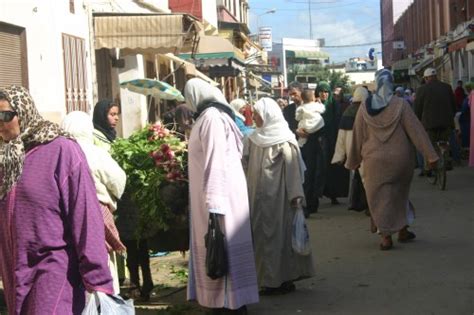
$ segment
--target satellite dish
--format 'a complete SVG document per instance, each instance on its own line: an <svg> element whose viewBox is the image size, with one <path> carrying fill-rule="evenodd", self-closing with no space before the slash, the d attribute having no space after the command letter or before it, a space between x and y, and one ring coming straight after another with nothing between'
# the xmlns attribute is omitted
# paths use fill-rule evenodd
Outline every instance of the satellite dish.
<svg viewBox="0 0 474 315"><path fill-rule="evenodd" d="M369 59L372 61L374 60L374 56L375 50L374 48L370 48L368 54Z"/></svg>

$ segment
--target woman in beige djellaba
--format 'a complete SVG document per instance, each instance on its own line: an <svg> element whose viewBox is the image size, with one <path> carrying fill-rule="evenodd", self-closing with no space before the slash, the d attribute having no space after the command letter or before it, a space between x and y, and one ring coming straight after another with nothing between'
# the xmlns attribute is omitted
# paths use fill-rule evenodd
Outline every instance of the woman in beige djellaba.
<svg viewBox="0 0 474 315"><path fill-rule="evenodd" d="M293 281L309 277L314 275L313 263L311 254L305 256L297 254L292 248L292 224L296 209L304 198L303 182L305 166L295 136L290 130L281 110L277 103L269 98L261 98L254 106L254 120L257 128L249 137L244 152L247 168L247 177L250 211L256 262L258 282L261 289L260 294L265 295L283 294L296 290Z"/></svg>
<svg viewBox="0 0 474 315"><path fill-rule="evenodd" d="M393 77L390 71L385 68L376 72L376 92L361 105L356 115L353 131L353 143L346 162L346 167L353 170L357 169L363 161L363 178L371 217L382 238L380 246L380 250L387 250L393 247L391 234L398 233L398 242L406 242L412 240L417 236L407 229L413 218L413 208L408 198L415 164L415 147L424 155L433 168L438 158L424 129L411 108L404 99L393 95Z"/></svg>

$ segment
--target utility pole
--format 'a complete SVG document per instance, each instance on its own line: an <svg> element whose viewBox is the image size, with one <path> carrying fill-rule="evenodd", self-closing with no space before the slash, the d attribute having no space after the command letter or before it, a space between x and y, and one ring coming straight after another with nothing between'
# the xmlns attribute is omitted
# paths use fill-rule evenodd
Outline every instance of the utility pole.
<svg viewBox="0 0 474 315"><path fill-rule="evenodd" d="M309 26L310 34L310 39L313 39L312 25L312 21L311 6L311 0L308 0L308 8L309 20L310 28Z"/></svg>

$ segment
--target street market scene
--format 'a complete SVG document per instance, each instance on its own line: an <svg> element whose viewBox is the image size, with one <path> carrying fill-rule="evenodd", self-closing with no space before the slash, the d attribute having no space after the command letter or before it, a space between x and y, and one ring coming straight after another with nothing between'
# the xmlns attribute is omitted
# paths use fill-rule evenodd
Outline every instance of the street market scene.
<svg viewBox="0 0 474 315"><path fill-rule="evenodd" d="M474 314L474 125L474 0L72 0L66 1L0 0L0 315L99 314L391 314L429 315Z"/></svg>

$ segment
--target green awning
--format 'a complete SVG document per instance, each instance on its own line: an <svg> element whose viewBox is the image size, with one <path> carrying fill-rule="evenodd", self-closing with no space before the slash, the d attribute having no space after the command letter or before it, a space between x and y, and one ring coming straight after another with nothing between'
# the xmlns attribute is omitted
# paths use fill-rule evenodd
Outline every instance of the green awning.
<svg viewBox="0 0 474 315"><path fill-rule="evenodd" d="M288 50L286 51L287 57L290 57L304 59L325 59L329 58L329 54L325 52L321 51L316 51L296 50Z"/></svg>
<svg viewBox="0 0 474 315"><path fill-rule="evenodd" d="M214 53L198 53L194 55L195 60L196 59L223 59L234 58L235 56L234 52L218 52ZM180 54L179 57L186 60L191 58L192 54Z"/></svg>

